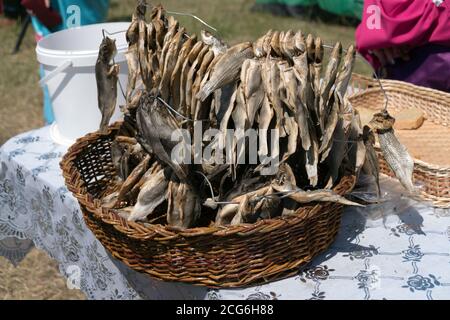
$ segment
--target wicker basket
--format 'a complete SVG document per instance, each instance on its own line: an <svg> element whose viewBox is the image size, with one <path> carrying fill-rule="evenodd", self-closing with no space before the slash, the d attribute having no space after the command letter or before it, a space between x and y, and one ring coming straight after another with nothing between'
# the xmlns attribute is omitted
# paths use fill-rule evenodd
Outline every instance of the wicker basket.
<svg viewBox="0 0 450 320"><path fill-rule="evenodd" d="M62 161L61 165L67 186L78 200L88 226L103 245L117 258L133 269L159 279L169 281L176 281L211 287L240 287L280 279L297 273L299 267L309 262L317 255L326 250L335 239L339 229L343 207L335 203L313 203L299 209L296 217L263 220L256 223L229 227L207 227L184 230L178 230L162 225L145 225L126 221L110 210L101 207L99 197L115 174L110 155L110 145L119 127L119 122L109 128L109 134L92 133L78 140L69 150ZM351 192L356 179L351 176L345 176L334 190L341 195Z"/></svg>
<svg viewBox="0 0 450 320"><path fill-rule="evenodd" d="M438 125L448 127L450 126L450 94L436 90L426 88L399 81L387 80L380 80L389 100L388 110L394 110L398 111L407 108L415 107L423 111L428 120ZM429 201L436 207L445 208L450 208L450 167L435 165L416 159L415 158L414 179L422 185L421 191L421 195L424 200ZM357 92L348 97L354 108L363 107L377 110L381 110L384 106L385 102L385 97L377 81L354 73L353 78L353 87ZM395 176L389 168L381 155L381 151L377 149L380 161L380 168L383 173L391 176ZM437 138L441 133L436 130L435 135Z"/></svg>

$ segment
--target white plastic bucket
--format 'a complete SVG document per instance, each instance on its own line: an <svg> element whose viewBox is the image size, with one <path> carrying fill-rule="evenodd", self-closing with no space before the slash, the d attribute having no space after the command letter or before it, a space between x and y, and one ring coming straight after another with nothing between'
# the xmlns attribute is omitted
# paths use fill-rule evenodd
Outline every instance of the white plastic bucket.
<svg viewBox="0 0 450 320"><path fill-rule="evenodd" d="M38 42L36 51L38 60L44 67L45 75L40 82L42 86L47 84L55 118L55 122L52 126L51 133L53 139L58 143L65 145L70 145L78 138L90 132L98 130L101 119L101 114L98 108L95 72L95 66L98 55L99 46L103 38L103 29L108 37L116 39L117 53L114 61L120 65L119 79L122 89L126 91L128 70L124 54L128 47L124 33L130 24L125 22L107 23L90 25L61 31L51 34ZM118 84L118 102L115 113L111 122L118 120L121 116L118 106L124 105L125 100Z"/></svg>

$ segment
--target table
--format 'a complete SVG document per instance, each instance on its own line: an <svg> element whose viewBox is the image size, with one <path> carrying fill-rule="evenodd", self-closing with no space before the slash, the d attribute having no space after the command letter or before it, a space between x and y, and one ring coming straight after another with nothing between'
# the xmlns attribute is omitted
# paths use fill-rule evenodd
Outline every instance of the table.
<svg viewBox="0 0 450 320"><path fill-rule="evenodd" d="M0 148L0 241L0 253L17 264L33 246L45 251L58 262L61 274L67 278L69 286L80 288L89 299L418 299L450 299L450 211L430 208L416 204L410 207L410 201L402 197L398 197L395 208L387 203L374 207L361 209L346 209L337 239L330 249L299 271L297 276L260 286L241 289L215 290L183 284L162 282L136 272L110 256L84 223L77 201L65 187L58 163L67 149L51 142L48 126L13 138ZM392 192L396 187L387 178L382 181L382 190Z"/></svg>

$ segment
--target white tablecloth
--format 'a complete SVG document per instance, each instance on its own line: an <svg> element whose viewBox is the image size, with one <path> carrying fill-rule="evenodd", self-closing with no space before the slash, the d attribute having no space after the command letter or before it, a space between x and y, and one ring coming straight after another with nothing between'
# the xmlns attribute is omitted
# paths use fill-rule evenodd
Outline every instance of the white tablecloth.
<svg viewBox="0 0 450 320"><path fill-rule="evenodd" d="M110 256L85 225L76 200L65 187L59 166L59 162L66 149L53 143L49 136L49 126L14 137L0 148L0 241L0 253L18 264L31 247L29 239L39 248L45 251L59 263L61 274L69 279L68 284L78 287L91 299L316 299L450 299L450 211L416 206L404 209L400 203L396 210L381 207L378 211L346 209L338 237L332 247L292 278L256 287L228 290L211 290L184 284L160 282L133 271Z"/></svg>

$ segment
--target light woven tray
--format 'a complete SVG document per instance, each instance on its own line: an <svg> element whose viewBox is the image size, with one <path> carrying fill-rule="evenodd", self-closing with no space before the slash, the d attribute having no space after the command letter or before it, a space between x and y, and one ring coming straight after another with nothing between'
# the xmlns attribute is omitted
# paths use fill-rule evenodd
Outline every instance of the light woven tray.
<svg viewBox="0 0 450 320"><path fill-rule="evenodd" d="M396 130L399 139L408 149L415 159L414 180L424 186L421 189L423 199L431 202L435 207L450 208L450 98L450 94L435 90L417 86L400 81L380 80L388 98L388 109L393 116L401 110L415 107L423 111L427 119L422 127L417 130ZM348 97L354 108L363 108L378 111L382 110L385 104L385 96L377 81L354 73L353 78L353 86L357 92ZM380 155L380 163L382 172L392 176L393 174Z"/></svg>

